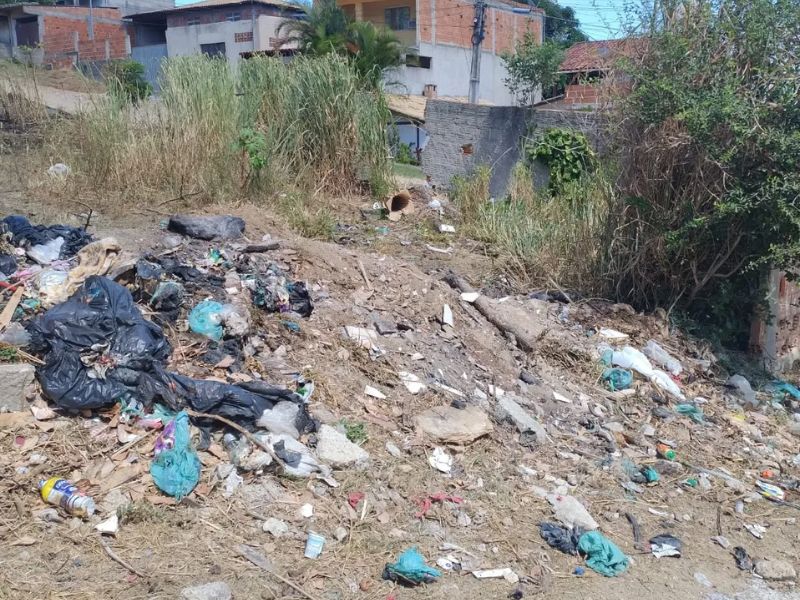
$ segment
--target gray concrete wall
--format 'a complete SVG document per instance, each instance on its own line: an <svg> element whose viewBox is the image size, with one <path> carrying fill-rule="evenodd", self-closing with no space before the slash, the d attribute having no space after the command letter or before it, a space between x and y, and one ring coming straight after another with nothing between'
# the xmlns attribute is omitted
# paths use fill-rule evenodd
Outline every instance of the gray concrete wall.
<svg viewBox="0 0 800 600"><path fill-rule="evenodd" d="M422 154L422 168L426 175L430 175L434 184L441 187L449 187L453 176L470 174L478 165L488 165L493 169L489 192L496 198L504 195L514 166L521 158L521 147L526 134L535 137L550 128L565 128L578 130L584 133L595 148L602 153L606 148L597 114L578 111L541 110L508 106L502 107L480 106L430 99L427 103L425 127L430 137L427 146ZM542 178L538 176L537 181L543 184Z"/></svg>

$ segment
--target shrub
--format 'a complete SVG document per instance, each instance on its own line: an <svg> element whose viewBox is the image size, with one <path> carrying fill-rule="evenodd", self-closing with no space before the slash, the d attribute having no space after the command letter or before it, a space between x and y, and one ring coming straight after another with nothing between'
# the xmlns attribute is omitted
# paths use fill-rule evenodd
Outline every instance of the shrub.
<svg viewBox="0 0 800 600"><path fill-rule="evenodd" d="M126 102L137 103L148 98L152 93L152 86L146 81L144 67L140 62L130 59L112 61L107 65L105 74L109 88L109 92Z"/></svg>
<svg viewBox="0 0 800 600"><path fill-rule="evenodd" d="M597 158L585 135L577 131L561 129L548 129L541 138L526 143L526 153L529 160L538 159L548 167L550 177L549 182L550 190L554 193L561 192L568 183L578 181L586 174L594 172L597 166Z"/></svg>

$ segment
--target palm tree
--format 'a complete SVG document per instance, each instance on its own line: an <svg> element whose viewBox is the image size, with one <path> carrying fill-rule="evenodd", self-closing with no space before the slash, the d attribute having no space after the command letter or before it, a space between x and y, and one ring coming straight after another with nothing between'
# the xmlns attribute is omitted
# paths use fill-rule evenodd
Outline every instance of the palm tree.
<svg viewBox="0 0 800 600"><path fill-rule="evenodd" d="M378 86L382 80L385 74L399 67L403 62L403 56L406 50L394 33L385 28L379 28L369 22L353 22L349 24L348 33L347 50L354 68L365 81L374 86Z"/></svg>
<svg viewBox="0 0 800 600"><path fill-rule="evenodd" d="M336 0L315 0L312 5L298 5L305 13L302 19L287 19L281 22L277 30L282 43L295 43L301 52L311 56L318 56L334 52L348 58L356 71L368 85L378 86L386 73L400 66L406 50L394 33L385 28L379 28L369 22L351 22L341 7L336 4Z"/></svg>
<svg viewBox="0 0 800 600"><path fill-rule="evenodd" d="M279 24L276 32L281 38L281 44L290 44L295 43L300 51L312 55L321 55L333 52L341 53L344 49L347 37L348 19L343 10L337 5L335 0L317 0L310 5L302 4L297 4L304 12L303 18L298 19L294 18L286 19Z"/></svg>

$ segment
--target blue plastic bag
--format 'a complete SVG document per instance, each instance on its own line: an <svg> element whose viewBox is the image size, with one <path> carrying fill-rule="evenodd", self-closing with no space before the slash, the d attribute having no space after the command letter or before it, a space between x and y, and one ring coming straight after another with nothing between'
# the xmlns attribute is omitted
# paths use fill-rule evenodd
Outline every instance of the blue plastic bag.
<svg viewBox="0 0 800 600"><path fill-rule="evenodd" d="M395 581L399 581L412 584L431 583L435 581L441 576L441 572L425 564L425 559L414 546L401 553L396 562L392 564L386 564L383 575L384 579Z"/></svg>
<svg viewBox="0 0 800 600"><path fill-rule="evenodd" d="M613 391L628 389L632 385L633 379L632 372L625 369L617 368L606 368L601 375L602 380L606 382L610 390Z"/></svg>
<svg viewBox="0 0 800 600"><path fill-rule="evenodd" d="M151 463L150 472L156 486L165 493L180 500L191 492L199 481L201 466L200 460L191 445L189 426L189 418L186 412L180 411L174 420L170 421L156 440L156 456Z"/></svg>
<svg viewBox="0 0 800 600"><path fill-rule="evenodd" d="M188 317L189 327L194 332L205 336L215 341L219 341L222 337L223 333L222 321L223 315L223 304L212 300L204 300L192 309Z"/></svg>

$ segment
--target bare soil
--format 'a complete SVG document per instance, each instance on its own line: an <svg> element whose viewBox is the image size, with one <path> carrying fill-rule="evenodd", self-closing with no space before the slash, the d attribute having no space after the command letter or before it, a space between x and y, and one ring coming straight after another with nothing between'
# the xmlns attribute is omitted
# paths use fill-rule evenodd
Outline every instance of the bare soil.
<svg viewBox="0 0 800 600"><path fill-rule="evenodd" d="M178 598L183 587L211 581L227 581L236 598L397 599L503 599L519 589L526 598L599 600L653 598L797 598L791 583L768 584L736 568L732 554L709 539L720 534L755 558L782 559L800 566L796 508L750 497L757 474L766 467L780 472L781 478L797 478L797 439L787 434L787 415L768 406L757 412L741 412L721 384L726 376L716 365L706 372L690 360L708 357L708 346L666 328L662 321L600 300L562 304L513 295L493 305L537 332L540 346L532 353L523 352L440 279L450 269L497 298L514 287L498 275L490 253L470 241L438 237L431 226L439 217L421 207L414 221L393 226L389 235L367 233L383 223L362 222L355 206L342 207L343 221L356 224L348 239L330 243L299 238L260 206L206 206L196 212L238 214L247 220L247 236L256 242L267 232L282 242L270 258L310 284L316 307L297 335L287 330L278 316L261 314L254 332L271 350L270 361L249 361L244 372L257 371L274 384L291 385L291 373L302 372L317 384L310 409L321 420L365 423L369 468L336 471L337 489L317 480L291 480L268 474L242 473L245 483L228 499L212 474L226 454L200 453L204 468L199 488L179 504L157 492L147 472L153 437L121 453L111 411L0 427L0 598ZM451 478L429 467L428 458L434 446L415 431L413 417L426 408L451 404L453 394L433 386L420 395L410 395L395 374L403 369L458 390L468 397L493 385L516 394L547 426L550 443L525 447L512 425L496 423L491 434L467 446L446 449L456 458ZM609 326L630 335L629 343L640 348L652 337L680 358L686 368L681 385L687 398L704 397L705 425L683 417L657 418L651 410L669 402L648 383L639 380L633 397L610 393L599 381L596 329ZM570 492L584 503L605 534L633 559L630 568L618 578L605 578L588 569L582 577L572 573L584 560L552 549L539 537L538 523L553 519L549 504L534 491L568 482ZM34 515L46 507L36 492L37 478L56 475L87 481L105 519L119 502L126 507L118 535L104 542L139 575L109 557L92 522L66 517L62 523L46 523ZM447 571L437 583L404 589L380 578L385 564L413 545L430 561L452 554L483 568L511 567L522 581L480 580L465 572ZM641 465L655 464L654 447L658 439L674 441L679 460L710 469L726 469L748 487L746 494L728 487L722 477L710 477L710 490L680 484L698 473L685 466L636 494L623 489L618 464L624 456ZM98 237L113 235L132 254L159 248L163 215L132 207L93 215L91 231ZM4 181L0 190L0 212L28 214L34 221L82 223L86 211L72 203L54 203L51 196ZM343 325L370 326L373 314L411 327L407 332L378 338L387 355L375 360L341 335ZM173 331L173 368L201 376L229 378L234 374L192 360L207 342L185 331ZM626 512L640 523L644 540L669 532L683 540L683 557L658 559L635 548ZM321 532L328 540L319 560L303 559L306 531ZM269 558L278 577L256 567L236 550L244 543ZM277 540L260 528L265 516L289 522L290 534ZM464 501L435 503L424 518L417 517L421 500L440 491ZM456 325L450 333L439 324L444 303L452 308ZM385 391L388 400L369 399L363 392L366 383ZM743 526L754 522L768 527L763 539L756 539ZM314 505L314 517L305 520L296 513L305 502ZM351 508L348 494L365 492L366 502ZM602 434L603 423L620 422L622 432ZM529 386L518 379L523 368L539 380ZM386 451L387 440L403 450L399 459ZM473 401L493 414L495 399ZM454 248L450 255L429 251L425 245ZM737 499L747 496L743 515L733 511ZM697 572L713 583L713 589L697 583ZM337 542L334 531L343 526L348 536ZM656 428L654 437L641 434L646 424ZM554 399L553 390L572 400L568 404ZM798 502L797 492L787 492L787 500ZM446 542L463 550L442 550ZM1 157L6 167L14 154Z"/></svg>

